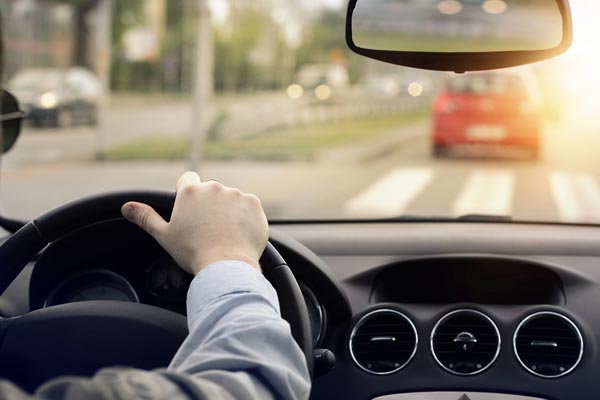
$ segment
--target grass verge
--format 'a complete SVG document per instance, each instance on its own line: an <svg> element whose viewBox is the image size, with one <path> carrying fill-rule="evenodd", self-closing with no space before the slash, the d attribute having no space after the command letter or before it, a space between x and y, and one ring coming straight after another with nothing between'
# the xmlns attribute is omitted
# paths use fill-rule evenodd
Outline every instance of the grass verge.
<svg viewBox="0 0 600 400"><path fill-rule="evenodd" d="M252 136L240 138L207 141L204 146L204 158L211 159L229 160L236 159L246 159L272 161L303 160L312 160L319 150L368 138L388 134L405 125L425 119L428 113L423 111L410 113L390 115L376 118L362 118L340 122L332 122L314 125L278 129L266 131ZM128 144L115 147L107 151L107 158L111 160L180 160L186 157L189 147L189 139L182 137L169 138L165 137L150 137Z"/></svg>

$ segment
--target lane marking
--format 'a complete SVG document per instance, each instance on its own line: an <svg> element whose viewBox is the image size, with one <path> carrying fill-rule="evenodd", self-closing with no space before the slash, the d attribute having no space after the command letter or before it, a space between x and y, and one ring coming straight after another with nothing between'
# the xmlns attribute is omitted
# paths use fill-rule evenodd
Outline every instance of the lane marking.
<svg viewBox="0 0 600 400"><path fill-rule="evenodd" d="M548 176L551 189L558 212L559 219L562 221L575 222L587 222L600 220L600 187L597 181L593 175L588 173L576 173L554 172Z"/></svg>
<svg viewBox="0 0 600 400"><path fill-rule="evenodd" d="M515 176L513 172L506 170L476 170L469 173L465 182L457 198L450 209L453 216L460 216L468 214L482 214L511 216L515 184Z"/></svg>
<svg viewBox="0 0 600 400"><path fill-rule="evenodd" d="M414 168L410 169L400 168L395 168L379 179L358 195L346 202L345 207L346 213L354 217L388 217L401 216L412 201L430 184L433 179L435 174L431 168Z"/></svg>

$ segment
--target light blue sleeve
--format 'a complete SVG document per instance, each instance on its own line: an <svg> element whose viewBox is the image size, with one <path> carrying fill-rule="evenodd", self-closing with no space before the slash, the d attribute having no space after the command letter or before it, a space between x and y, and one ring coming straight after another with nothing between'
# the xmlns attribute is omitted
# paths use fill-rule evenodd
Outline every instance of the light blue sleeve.
<svg viewBox="0 0 600 400"><path fill-rule="evenodd" d="M289 324L281 318L276 292L263 275L250 265L236 261L225 261L212 264L204 268L193 280L188 291L187 304L189 335L182 345L169 366L169 371L184 372L210 393L223 398L250 399L262 398L307 399L310 392L310 379L303 353L292 337Z"/></svg>
<svg viewBox="0 0 600 400"><path fill-rule="evenodd" d="M31 396L9 382L0 380L0 399L80 400L89 398L109 400L143 399L196 400L234 399L238 400L273 399L305 399L309 397L311 383L303 353L292 337L289 324L280 317L277 295L268 281L255 268L241 262L227 261L209 265L194 278L188 292L187 302L189 335L181 346L168 369L148 371L122 367L104 368L91 377L61 377L45 383Z"/></svg>

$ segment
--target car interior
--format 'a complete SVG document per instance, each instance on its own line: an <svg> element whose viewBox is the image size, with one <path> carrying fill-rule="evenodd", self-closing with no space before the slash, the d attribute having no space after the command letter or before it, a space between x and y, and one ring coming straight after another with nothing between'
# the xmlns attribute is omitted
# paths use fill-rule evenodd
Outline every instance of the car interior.
<svg viewBox="0 0 600 400"><path fill-rule="evenodd" d="M283 313L312 370L312 399L458 400L580 400L600 398L596 369L600 339L600 311L593 305L600 296L600 225L576 221L527 221L504 216L472 213L456 217L411 217L311 219L270 219L270 243L261 260L263 271L278 293ZM8 232L0 247L0 376L31 392L49 379L65 375L91 375L105 366L126 365L144 369L165 368L187 334L185 297L192 277L183 271L156 241L120 216L120 206L127 201L144 201L168 218L174 202L174 192L151 189L114 191L76 199L27 221L2 217L1 224ZM481 1L430 1L350 0L345 13L347 46L360 56L400 66L462 74L525 65L565 53L573 39L573 25L568 0L485 2L492 12L469 15L472 21L480 14L486 24L502 31L514 29L513 19L502 20L502 6L521 8L549 18L520 30L522 41L509 36L494 40L479 32L481 40L461 37L459 29L438 30L444 34L459 32L453 41L433 40L416 41L398 27L418 19L432 3L446 17L466 12L473 2L481 12ZM2 125L5 151L16 145L22 111L8 92L3 93Z"/></svg>

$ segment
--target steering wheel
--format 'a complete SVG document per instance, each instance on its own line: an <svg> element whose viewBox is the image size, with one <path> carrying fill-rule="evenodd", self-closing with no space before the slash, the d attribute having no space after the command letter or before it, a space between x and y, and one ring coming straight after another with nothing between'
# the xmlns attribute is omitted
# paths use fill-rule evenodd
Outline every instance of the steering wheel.
<svg viewBox="0 0 600 400"><path fill-rule="evenodd" d="M32 391L45 381L63 375L92 375L99 369L106 366L123 365L144 369L166 367L188 333L186 318L174 312L145 304L107 301L90 301L60 305L31 312L19 317L0 320L0 377L12 380L25 389ZM166 221L170 218L175 198L174 192L115 192L81 199L55 209L30 222L4 242L0 249L0 293L4 292L29 262L50 243L78 229L107 220L121 218L120 207L129 200L150 204ZM264 276L271 282L278 294L282 316L290 323L292 334L303 352L312 375L313 347L308 313L303 296L291 270L276 249L269 242L260 260Z"/></svg>

